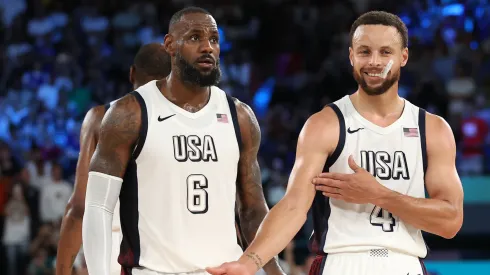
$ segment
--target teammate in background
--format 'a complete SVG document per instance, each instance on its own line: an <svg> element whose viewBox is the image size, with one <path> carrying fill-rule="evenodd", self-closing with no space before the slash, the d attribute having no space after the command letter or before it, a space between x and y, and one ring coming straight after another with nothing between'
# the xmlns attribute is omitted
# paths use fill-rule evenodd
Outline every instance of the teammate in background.
<svg viewBox="0 0 490 275"><path fill-rule="evenodd" d="M207 269L211 274L248 275L255 274L262 264L284 249L305 222L308 210L312 208L314 219L313 249L318 255L309 274L348 275L364 274L368 275L427 274L421 259L426 257L427 251L421 230L450 239L461 229L463 217L463 191L455 166L456 149L453 134L448 124L441 118L415 106L398 96L398 81L400 77L400 68L406 65L408 58L408 35L406 25L395 15L384 12L375 11L364 14L355 21L351 28L349 54L355 79L359 85L357 92L335 102L309 118L299 136L295 163L285 196L267 215L255 239L238 261ZM429 198L425 198L424 188L428 190ZM382 73L387 66L388 73Z"/></svg>
<svg viewBox="0 0 490 275"><path fill-rule="evenodd" d="M85 197L88 175L88 167L99 138L99 130L102 119L110 104L93 107L87 112L82 127L80 137L80 155L78 161L76 175L75 188L71 198L66 208L65 216L63 219L56 263L56 275L71 275L74 261L80 249L82 241L82 220L84 215L85 203ZM133 90L141 86L152 80L165 78L171 71L170 57L165 51L163 45L158 43L153 43L142 46L136 55L133 64L130 69L130 81L133 85ZM119 217L114 218L113 233L113 237L114 243L112 252L113 256L111 274L120 274L121 269L116 257L119 251L120 238Z"/></svg>
<svg viewBox="0 0 490 275"><path fill-rule="evenodd" d="M250 107L230 97L216 86L220 79L219 54L219 35L217 25L213 17L203 9L192 7L176 12L171 18L164 45L172 60L172 71L167 78L159 81L152 81L114 103L102 121L99 140L91 162L87 189L86 210L83 225L83 241L88 270L91 275L105 275L109 273L111 239L110 234L114 208L119 197L120 203L120 218L123 237L119 259L124 274L185 273L203 274L206 266L236 259L242 254L235 227L235 204L237 192L241 229L248 240L252 240L262 220L268 211L262 191L260 172L257 160L257 154L260 143L260 131L258 123ZM264 268L268 274L283 274L275 259Z"/></svg>

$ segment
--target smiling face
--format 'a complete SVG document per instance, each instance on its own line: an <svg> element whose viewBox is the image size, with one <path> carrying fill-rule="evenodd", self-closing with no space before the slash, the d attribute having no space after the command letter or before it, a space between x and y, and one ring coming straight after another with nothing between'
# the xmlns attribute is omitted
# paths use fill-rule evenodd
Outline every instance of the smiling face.
<svg viewBox="0 0 490 275"><path fill-rule="evenodd" d="M219 36L217 24L211 15L202 13L190 13L182 16L172 29L171 34L166 37L165 42L168 51L174 58L174 64L178 71L182 81L203 87L214 85L218 85L221 75L219 60L220 49L219 42Z"/></svg>
<svg viewBox="0 0 490 275"><path fill-rule="evenodd" d="M400 79L400 69L406 65L408 58L408 48L402 46L402 40L401 36L395 27L382 25L361 25L356 30L352 38L352 47L349 48L349 56L353 70L353 74L356 81L368 95L378 95L383 94L391 88ZM393 64L391 68L388 72L385 79L381 78L381 73L391 60L393 60Z"/></svg>

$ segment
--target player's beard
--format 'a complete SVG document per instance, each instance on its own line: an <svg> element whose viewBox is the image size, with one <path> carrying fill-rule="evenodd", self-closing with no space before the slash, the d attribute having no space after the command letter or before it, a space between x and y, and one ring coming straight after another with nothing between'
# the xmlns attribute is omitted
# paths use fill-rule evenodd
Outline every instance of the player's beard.
<svg viewBox="0 0 490 275"><path fill-rule="evenodd" d="M362 90L366 92L367 95L374 96L383 94L389 90L395 83L399 81L400 77L400 72L399 70L395 72L391 71L381 85L377 87L370 87L367 83L362 75L357 70L353 69L353 75L357 83L361 86Z"/></svg>
<svg viewBox="0 0 490 275"><path fill-rule="evenodd" d="M176 64L180 72L182 81L193 85L197 85L201 87L216 86L219 82L221 77L220 62L218 57L216 62L216 66L209 71L205 73L202 72L197 68L190 63L181 55L178 52L176 55Z"/></svg>

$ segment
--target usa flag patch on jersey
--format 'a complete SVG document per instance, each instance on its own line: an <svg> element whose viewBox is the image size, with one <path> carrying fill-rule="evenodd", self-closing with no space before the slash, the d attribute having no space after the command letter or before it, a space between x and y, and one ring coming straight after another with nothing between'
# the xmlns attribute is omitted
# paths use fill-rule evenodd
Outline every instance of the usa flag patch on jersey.
<svg viewBox="0 0 490 275"><path fill-rule="evenodd" d="M217 118L217 121L223 123L228 123L228 118L226 114L216 114Z"/></svg>
<svg viewBox="0 0 490 275"><path fill-rule="evenodd" d="M404 136L407 137L418 137L419 135L418 128L403 128Z"/></svg>

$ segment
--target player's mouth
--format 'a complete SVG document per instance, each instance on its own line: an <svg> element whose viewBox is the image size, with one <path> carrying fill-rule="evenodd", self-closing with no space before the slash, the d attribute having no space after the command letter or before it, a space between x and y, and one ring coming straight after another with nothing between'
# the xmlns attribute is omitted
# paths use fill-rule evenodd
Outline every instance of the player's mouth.
<svg viewBox="0 0 490 275"><path fill-rule="evenodd" d="M211 68L215 66L215 61L211 58L203 58L199 60L198 59L197 64L200 66L198 67L207 68Z"/></svg>
<svg viewBox="0 0 490 275"><path fill-rule="evenodd" d="M377 73L373 72L364 72L365 75L368 76L369 79L382 79L383 77L383 73L381 72Z"/></svg>

